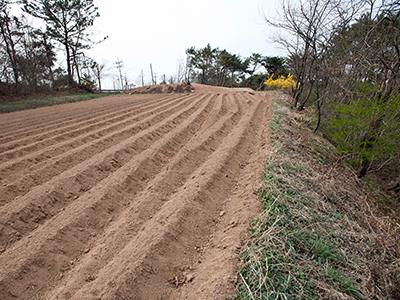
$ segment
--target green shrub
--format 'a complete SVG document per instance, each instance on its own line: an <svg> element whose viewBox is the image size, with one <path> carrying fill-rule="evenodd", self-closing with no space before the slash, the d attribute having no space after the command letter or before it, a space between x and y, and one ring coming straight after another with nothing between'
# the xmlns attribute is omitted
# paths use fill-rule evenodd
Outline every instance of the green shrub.
<svg viewBox="0 0 400 300"><path fill-rule="evenodd" d="M368 97L369 98L373 97L379 92L380 88L380 86L376 84L369 82L356 81L352 86L352 91L355 99Z"/></svg>
<svg viewBox="0 0 400 300"><path fill-rule="evenodd" d="M374 162L384 161L392 158L400 152L400 101L399 97L393 97L384 102L376 98L355 100L347 104L336 104L333 106L334 112L328 124L329 131L332 136L330 137L336 145L338 150L341 154L349 156L353 162L358 164L363 161Z"/></svg>

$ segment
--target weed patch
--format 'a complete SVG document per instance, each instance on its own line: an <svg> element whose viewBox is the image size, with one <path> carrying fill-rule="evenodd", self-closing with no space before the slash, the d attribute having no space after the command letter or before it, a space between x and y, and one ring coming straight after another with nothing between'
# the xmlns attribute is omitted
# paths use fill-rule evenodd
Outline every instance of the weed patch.
<svg viewBox="0 0 400 300"><path fill-rule="evenodd" d="M249 240L241 255L240 278L235 299L398 299L400 295L400 271L398 227L382 213L377 200L370 194L365 186L345 164L341 162L332 145L309 130L300 114L289 110L279 93L275 93L272 118L270 127L272 148L263 179L263 187L259 194L262 205L262 214L251 224Z"/></svg>

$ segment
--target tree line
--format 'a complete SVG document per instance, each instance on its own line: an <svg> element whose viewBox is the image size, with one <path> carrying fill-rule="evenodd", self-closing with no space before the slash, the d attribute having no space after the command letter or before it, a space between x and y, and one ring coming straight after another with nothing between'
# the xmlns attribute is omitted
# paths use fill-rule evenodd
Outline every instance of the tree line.
<svg viewBox="0 0 400 300"><path fill-rule="evenodd" d="M273 56L264 56L258 53L254 53L248 57L242 57L237 54L233 54L224 49L214 48L209 44L202 48L198 48L192 47L186 50L187 58L188 79L194 81L205 84L231 87L244 86L248 86L256 89L260 89L266 77L273 74L274 76L287 75L288 71L285 58Z"/></svg>
<svg viewBox="0 0 400 300"><path fill-rule="evenodd" d="M1 90L6 93L15 93L23 91L28 93L62 86L75 87L92 87L95 82L101 90L101 81L104 65L97 62L87 56L84 52L100 41L93 41L90 30L99 14L98 9L91 0L26 0L20 1L0 0L0 59L1 63L0 78ZM65 67L60 67L56 65L59 47L64 54L65 58ZM33 17L45 26L37 27L31 25L27 17ZM11 14L13 10L20 10L19 16Z"/></svg>
<svg viewBox="0 0 400 300"><path fill-rule="evenodd" d="M315 131L321 130L337 147L340 152L357 168L359 177L363 177L369 172L385 174L385 181L390 182L395 176L399 179L392 185L399 190L400 177L400 0L300 0L296 2L284 1L279 13L280 17L276 19L267 19L268 24L285 33L277 36L276 41L286 48L288 54L287 65L296 80L296 85L292 92L294 109L302 110L309 106L316 109Z"/></svg>

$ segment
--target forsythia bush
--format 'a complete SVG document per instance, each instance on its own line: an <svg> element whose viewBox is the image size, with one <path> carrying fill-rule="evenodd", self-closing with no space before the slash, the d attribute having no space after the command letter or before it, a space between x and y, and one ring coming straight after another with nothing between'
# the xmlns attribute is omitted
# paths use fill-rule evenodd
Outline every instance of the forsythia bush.
<svg viewBox="0 0 400 300"><path fill-rule="evenodd" d="M295 82L292 75L290 73L287 77L282 75L275 79L274 80L274 76L272 75L267 79L264 82L264 84L267 88L272 89L289 89L294 87L296 83Z"/></svg>

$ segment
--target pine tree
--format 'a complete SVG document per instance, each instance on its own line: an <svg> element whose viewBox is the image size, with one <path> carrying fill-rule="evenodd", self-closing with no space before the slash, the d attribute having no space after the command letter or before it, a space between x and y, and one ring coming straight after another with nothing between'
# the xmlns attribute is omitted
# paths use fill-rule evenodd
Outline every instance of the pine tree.
<svg viewBox="0 0 400 300"><path fill-rule="evenodd" d="M94 5L93 0L24 0L24 11L35 17L41 19L46 23L47 31L50 37L64 46L66 56L68 80L71 87L74 83L73 76L73 64L77 53L77 49L81 49L88 48L91 41L87 30L92 27L96 18L99 17L98 8Z"/></svg>

